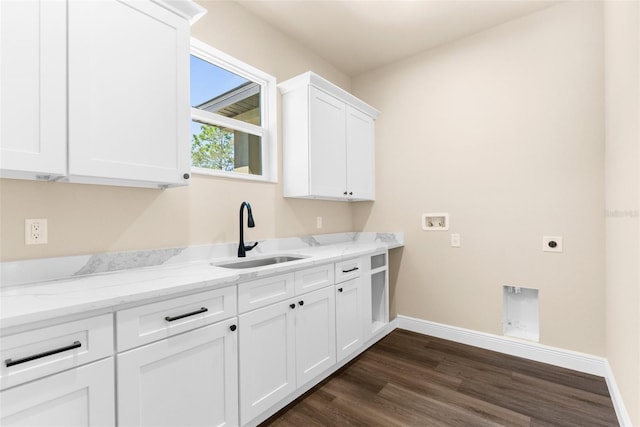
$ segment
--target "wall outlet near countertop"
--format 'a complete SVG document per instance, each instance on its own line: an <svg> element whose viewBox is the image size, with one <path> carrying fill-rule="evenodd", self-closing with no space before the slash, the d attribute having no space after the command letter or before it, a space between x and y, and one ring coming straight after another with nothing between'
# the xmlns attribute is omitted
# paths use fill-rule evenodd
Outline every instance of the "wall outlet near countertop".
<svg viewBox="0 0 640 427"><path fill-rule="evenodd" d="M48 244L48 235L47 219L25 219L25 245Z"/></svg>

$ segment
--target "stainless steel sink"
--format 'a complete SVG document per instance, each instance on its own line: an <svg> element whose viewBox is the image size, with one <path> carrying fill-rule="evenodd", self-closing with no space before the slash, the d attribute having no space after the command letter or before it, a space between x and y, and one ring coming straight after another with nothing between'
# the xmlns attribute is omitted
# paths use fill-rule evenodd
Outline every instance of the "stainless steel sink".
<svg viewBox="0 0 640 427"><path fill-rule="evenodd" d="M244 261L237 261L220 264L212 263L213 266L233 269L239 269L252 268L276 264L294 261L303 259L306 257L298 256L274 256L272 257L246 260Z"/></svg>

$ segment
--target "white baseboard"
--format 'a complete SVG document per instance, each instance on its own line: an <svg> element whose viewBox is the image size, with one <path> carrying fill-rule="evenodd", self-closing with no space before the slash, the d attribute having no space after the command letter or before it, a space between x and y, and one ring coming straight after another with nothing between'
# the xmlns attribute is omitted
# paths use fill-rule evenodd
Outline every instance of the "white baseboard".
<svg viewBox="0 0 640 427"><path fill-rule="evenodd" d="M633 427L630 417L627 411L613 374L613 372L608 361L605 360L605 367L606 371L605 378L619 423L621 427Z"/></svg>
<svg viewBox="0 0 640 427"><path fill-rule="evenodd" d="M598 376L604 377L608 387L620 427L631 427L632 425L610 367L608 361L604 358L592 355L502 336L456 327L406 316L398 315L395 320L397 327L419 333L449 340L477 347L544 363Z"/></svg>
<svg viewBox="0 0 640 427"><path fill-rule="evenodd" d="M582 372L604 377L606 373L605 363L606 359L591 355L557 348L513 338L495 335L418 319L404 316L398 316L398 326L404 329L453 341L528 359Z"/></svg>

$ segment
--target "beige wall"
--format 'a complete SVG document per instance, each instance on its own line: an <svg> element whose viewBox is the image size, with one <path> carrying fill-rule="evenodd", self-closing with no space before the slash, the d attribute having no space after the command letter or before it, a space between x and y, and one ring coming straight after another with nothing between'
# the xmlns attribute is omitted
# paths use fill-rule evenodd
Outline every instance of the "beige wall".
<svg viewBox="0 0 640 427"><path fill-rule="evenodd" d="M319 56L250 13L233 1L206 0L196 0L199 4L210 11L192 27L193 36L237 58L274 76L280 82L304 72L311 70L321 75L347 91L351 89L351 78L343 73Z"/></svg>
<svg viewBox="0 0 640 427"><path fill-rule="evenodd" d="M248 239L255 239L347 231L353 229L351 207L348 203L283 199L281 184L269 184L196 176L189 187L162 191L158 190L9 180L0 180L0 259L4 261L33 258L236 241L238 237L238 209L242 199L252 203L257 227L246 234ZM201 2L210 12L192 27L195 37L272 75L281 81L311 69L344 88L350 90L350 78L304 47L246 12L234 2ZM24 218L48 218L49 245L24 246ZM316 216L323 216L323 230L315 229Z"/></svg>
<svg viewBox="0 0 640 427"><path fill-rule="evenodd" d="M242 9L234 2L201 2L210 12L193 27L194 36L283 80L310 69L359 96L383 112L377 125L377 202L353 204L283 199L281 185L194 176L192 186L164 191L144 189L7 180L0 180L0 260L8 260L233 241L237 240L237 210L242 199L253 204L257 227L247 233L253 239L353 230L405 230L406 247L391 253L391 312L501 335L502 297L503 284L540 288L541 343L608 356L634 424L640 425L640 275L640 229L637 218L608 217L606 251L602 215L604 208L604 105L607 119L606 173L607 210L637 211L640 197L639 118L625 120L626 114L637 112L639 101L627 88L638 85L638 26L640 11L636 3L606 3L607 100L604 104L602 7L596 3L565 3L353 79L310 51ZM449 233L423 232L419 225L422 212L450 212L453 232L462 233L462 248L449 247ZM49 245L24 246L24 218L49 218ZM551 254L541 252L541 235L564 235L565 253ZM315 216L324 216L324 229L315 229Z"/></svg>
<svg viewBox="0 0 640 427"><path fill-rule="evenodd" d="M640 207L640 41L640 7L638 2L605 2L605 55L606 65L605 96L606 149L605 153L606 187L606 341L607 355L628 412L634 425L640 425L640 229L638 214Z"/></svg>
<svg viewBox="0 0 640 427"><path fill-rule="evenodd" d="M354 225L365 230L404 229L406 243L398 273L395 301L397 313L494 334L502 334L502 286L507 284L540 289L540 341L544 344L600 355L605 355L604 321L603 136L603 56L601 3L564 3L353 79L353 92L383 111L376 126L377 203L354 206ZM421 213L449 212L452 224L449 232L424 232L420 225ZM542 235L563 235L565 253L542 253ZM461 233L462 248L450 248L449 233Z"/></svg>

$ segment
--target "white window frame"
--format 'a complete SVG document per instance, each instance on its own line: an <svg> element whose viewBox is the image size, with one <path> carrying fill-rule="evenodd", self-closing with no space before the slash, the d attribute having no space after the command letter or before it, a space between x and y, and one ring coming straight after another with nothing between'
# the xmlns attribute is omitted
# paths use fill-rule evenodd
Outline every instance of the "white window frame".
<svg viewBox="0 0 640 427"><path fill-rule="evenodd" d="M192 173L198 174L276 183L278 170L277 165L277 103L276 78L233 57L195 38L191 38L191 54L210 63L261 85L261 126L256 125L191 107L191 119L200 122L236 130L261 137L262 175L256 175L191 166Z"/></svg>

